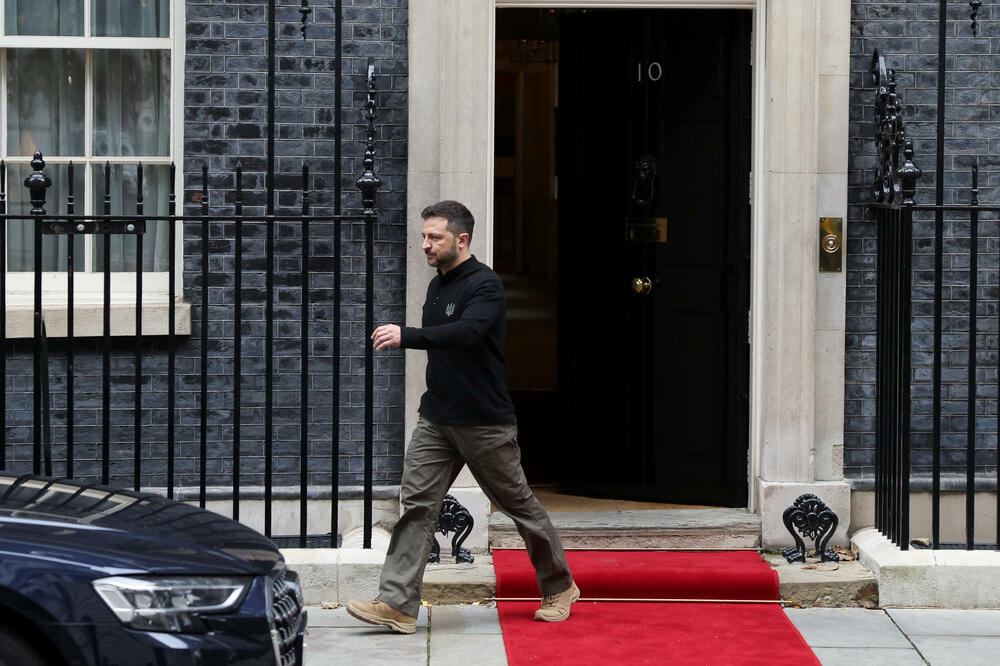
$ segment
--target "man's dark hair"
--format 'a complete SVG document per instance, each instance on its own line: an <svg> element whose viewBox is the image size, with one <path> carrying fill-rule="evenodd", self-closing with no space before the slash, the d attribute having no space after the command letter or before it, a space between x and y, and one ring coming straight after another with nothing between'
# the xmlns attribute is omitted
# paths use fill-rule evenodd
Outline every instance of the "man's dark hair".
<svg viewBox="0 0 1000 666"><path fill-rule="evenodd" d="M447 219L447 229L456 236L462 233L467 233L471 242L474 226L474 217L467 207L459 202L452 200L444 200L426 207L421 213L421 218L425 220L431 217L441 217Z"/></svg>

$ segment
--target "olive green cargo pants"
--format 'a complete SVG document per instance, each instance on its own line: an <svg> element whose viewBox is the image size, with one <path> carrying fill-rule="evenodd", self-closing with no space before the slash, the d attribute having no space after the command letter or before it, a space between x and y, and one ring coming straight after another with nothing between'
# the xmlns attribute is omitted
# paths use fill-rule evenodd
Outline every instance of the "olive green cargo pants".
<svg viewBox="0 0 1000 666"><path fill-rule="evenodd" d="M536 571L536 579L542 595L558 593L568 588L573 581L559 538L544 508L529 489L521 466L516 424L485 426L452 426L435 424L420 416L405 457L401 488L402 515L393 530L381 576L379 598L390 606L416 618L421 602L421 586L443 498L464 464L468 466L483 491L496 508L511 517L525 542L528 555Z"/></svg>

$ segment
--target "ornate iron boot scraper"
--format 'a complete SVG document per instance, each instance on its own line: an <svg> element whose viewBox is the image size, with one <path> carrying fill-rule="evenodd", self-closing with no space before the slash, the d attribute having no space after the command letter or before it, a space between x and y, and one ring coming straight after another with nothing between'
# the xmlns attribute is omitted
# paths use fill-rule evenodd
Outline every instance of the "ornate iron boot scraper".
<svg viewBox="0 0 1000 666"><path fill-rule="evenodd" d="M456 563L473 563L474 559L469 550L460 546L473 530L474 522L471 513L452 496L448 493L444 498L437 525L436 531L446 536L450 531L455 533L452 539L452 554L455 558ZM435 537L428 560L431 563L440 563L440 547Z"/></svg>
<svg viewBox="0 0 1000 666"><path fill-rule="evenodd" d="M806 548L803 537L814 539L816 556L823 562L839 562L839 556L826 546L838 527L839 520L835 513L813 494L803 494L789 507L783 512L783 523L793 538L796 545L784 549L782 553L789 563L806 562ZM795 528L801 533L801 537L796 533Z"/></svg>

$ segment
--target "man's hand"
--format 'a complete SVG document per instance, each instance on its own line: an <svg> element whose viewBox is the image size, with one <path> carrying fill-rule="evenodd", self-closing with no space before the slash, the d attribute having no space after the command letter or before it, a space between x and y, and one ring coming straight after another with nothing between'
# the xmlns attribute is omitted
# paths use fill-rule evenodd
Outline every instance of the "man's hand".
<svg viewBox="0 0 1000 666"><path fill-rule="evenodd" d="M399 347L401 343L401 330L400 326L393 324L389 324L377 327L371 337L375 350L381 350L390 347Z"/></svg>

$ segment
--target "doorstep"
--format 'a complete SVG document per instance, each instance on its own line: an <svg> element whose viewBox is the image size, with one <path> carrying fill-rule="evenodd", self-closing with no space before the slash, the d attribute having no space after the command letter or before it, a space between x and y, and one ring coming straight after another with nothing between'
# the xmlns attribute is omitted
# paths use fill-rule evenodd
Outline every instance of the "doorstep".
<svg viewBox="0 0 1000 666"><path fill-rule="evenodd" d="M347 548L329 549L309 549L290 548L281 550L288 566L299 574L306 604L346 604L350 599L367 600L374 598L377 593L385 551L376 549ZM426 602L437 605L478 603L495 595L496 581L491 555L475 554L475 562L470 564L456 564L443 555L444 563L426 565L422 595Z"/></svg>
<svg viewBox="0 0 1000 666"><path fill-rule="evenodd" d="M855 559L833 563L821 563L817 560L804 563L789 563L782 555L775 553L764 553L763 558L778 572L780 597L790 605L803 608L818 607L828 608L847 607L877 608L879 604L879 590L878 581L872 572Z"/></svg>
<svg viewBox="0 0 1000 666"><path fill-rule="evenodd" d="M712 508L708 509L633 510L577 512L550 512L549 516L561 539L564 547L568 549L606 548L701 549L736 549L755 548L760 545L761 529L760 517L745 509ZM489 543L491 549L523 549L523 542L511 519L499 511L494 511L489 517Z"/></svg>
<svg viewBox="0 0 1000 666"><path fill-rule="evenodd" d="M423 580L422 595L424 602L433 605L463 604L480 603L496 595L496 576L491 555L476 554L474 563L457 564L448 562L443 551L442 562L437 564L427 564Z"/></svg>
<svg viewBox="0 0 1000 666"><path fill-rule="evenodd" d="M301 578L306 604L319 604L323 602L345 604L351 599L368 600L376 595L385 551L341 548L337 549L282 549L289 567L298 572ZM766 554L765 558L778 572L781 598L794 605L804 607L874 606L878 604L878 587L874 576L858 562L841 562L836 571L803 570L801 564L789 565L779 554ZM426 566L423 587L423 601L432 605L474 604L495 596L496 578L491 555L477 554L472 564L458 564L447 561Z"/></svg>
<svg viewBox="0 0 1000 666"><path fill-rule="evenodd" d="M778 572L780 597L789 604L798 607L858 607L873 608L878 606L878 583L872 572L856 561L840 561L832 571L828 566L804 570L802 566L820 566L817 564L789 564L780 554L764 554L764 559ZM496 580L492 556L478 554L474 564L441 563L426 566L423 587L424 602L435 605L482 603L485 599L495 596Z"/></svg>

